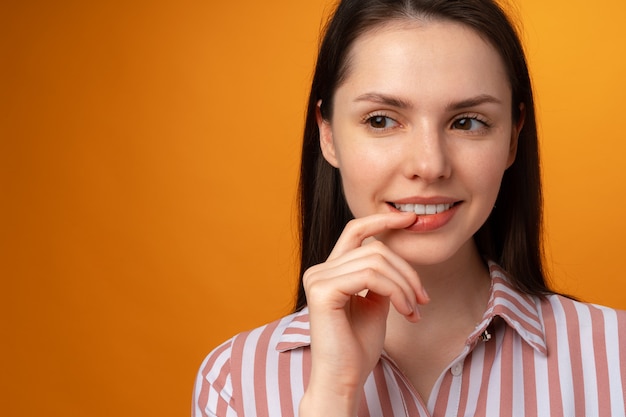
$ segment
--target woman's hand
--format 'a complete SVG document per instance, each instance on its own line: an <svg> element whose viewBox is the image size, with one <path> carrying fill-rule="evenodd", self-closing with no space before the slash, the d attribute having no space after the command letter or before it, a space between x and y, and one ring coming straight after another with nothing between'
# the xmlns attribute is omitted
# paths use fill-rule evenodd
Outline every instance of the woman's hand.
<svg viewBox="0 0 626 417"><path fill-rule="evenodd" d="M365 240L388 230L406 228L416 221L415 213L395 213L379 214L353 220L347 225L326 262L312 267L305 272L303 279L310 315L312 368L310 381L300 406L301 416L351 416L356 414L361 392L367 377L378 361L382 352L386 330L386 322L390 303L411 322L419 319L417 304L429 302L416 273L408 263L379 241L363 244Z"/></svg>

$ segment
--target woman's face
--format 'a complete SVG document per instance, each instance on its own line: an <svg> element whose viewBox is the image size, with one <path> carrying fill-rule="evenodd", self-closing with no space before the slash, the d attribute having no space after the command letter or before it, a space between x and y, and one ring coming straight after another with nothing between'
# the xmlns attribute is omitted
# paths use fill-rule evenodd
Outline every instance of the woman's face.
<svg viewBox="0 0 626 417"><path fill-rule="evenodd" d="M471 29L456 23L445 21L406 22L398 21L366 32L356 40L349 54L347 77L335 92L332 119L318 119L323 153L328 162L340 170L346 199L354 217L397 211L415 211L418 215L417 223L407 229L387 232L377 237L408 261L418 265L436 264L474 253L473 235L485 221L493 208L504 172L514 160L520 124L513 125L511 91L504 65L496 50Z"/></svg>

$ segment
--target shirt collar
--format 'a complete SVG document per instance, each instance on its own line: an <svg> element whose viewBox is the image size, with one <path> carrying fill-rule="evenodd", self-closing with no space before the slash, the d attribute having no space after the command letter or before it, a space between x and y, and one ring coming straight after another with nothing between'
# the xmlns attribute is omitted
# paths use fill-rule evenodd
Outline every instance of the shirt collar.
<svg viewBox="0 0 626 417"><path fill-rule="evenodd" d="M308 307L305 308L291 315L288 322L281 335L276 346L276 350L282 352L308 346L310 345L310 327Z"/></svg>
<svg viewBox="0 0 626 417"><path fill-rule="evenodd" d="M538 305L541 301L535 296L521 293L514 288L507 273L498 265L490 260L488 264L492 282L490 299L482 320L477 329L470 337L481 335L495 317L500 317L512 328L532 347L543 354L547 354L547 348L544 328L540 316Z"/></svg>
<svg viewBox="0 0 626 417"><path fill-rule="evenodd" d="M538 302L537 298L517 291L510 282L507 273L491 260L488 264L492 283L490 293L490 299L482 320L468 339L468 344L474 343L487 329L489 325L495 317L501 317L513 329L532 347L543 354L547 353L545 334L537 306ZM276 345L276 350L282 352L303 347L310 346L309 317L308 307L292 314Z"/></svg>

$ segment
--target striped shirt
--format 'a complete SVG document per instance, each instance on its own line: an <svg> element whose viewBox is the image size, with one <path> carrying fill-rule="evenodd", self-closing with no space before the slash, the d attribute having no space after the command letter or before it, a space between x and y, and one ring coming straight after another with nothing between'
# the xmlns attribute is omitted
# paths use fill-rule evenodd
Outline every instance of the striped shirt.
<svg viewBox="0 0 626 417"><path fill-rule="evenodd" d="M592 416L626 416L626 312L579 302L557 295L538 297L521 294L511 286L504 271L494 264L489 264L492 281L490 300L482 321L468 338L462 352L441 374L428 399L422 399L392 359L384 354L367 379L358 413L358 417L377 416L549 416L553 417ZM306 388L311 367L308 311L305 309L273 323L236 336L211 352L200 367L195 384L192 409L192 416L249 417L297 416L299 403Z"/></svg>

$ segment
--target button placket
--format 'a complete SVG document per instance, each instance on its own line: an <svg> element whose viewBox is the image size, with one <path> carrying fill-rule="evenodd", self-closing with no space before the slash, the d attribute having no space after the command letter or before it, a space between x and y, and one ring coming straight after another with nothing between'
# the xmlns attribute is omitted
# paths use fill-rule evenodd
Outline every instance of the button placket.
<svg viewBox="0 0 626 417"><path fill-rule="evenodd" d="M457 362L451 366L450 371L454 377L458 377L458 376L462 375L463 367L463 361L459 361Z"/></svg>

